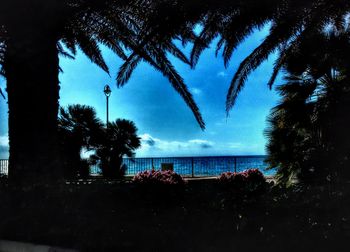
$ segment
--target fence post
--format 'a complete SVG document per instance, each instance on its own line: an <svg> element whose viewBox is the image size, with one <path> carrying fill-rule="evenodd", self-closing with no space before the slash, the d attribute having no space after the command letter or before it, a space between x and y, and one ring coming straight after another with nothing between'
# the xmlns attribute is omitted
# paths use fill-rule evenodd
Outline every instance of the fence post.
<svg viewBox="0 0 350 252"><path fill-rule="evenodd" d="M237 170L237 157L234 157L234 171L236 174Z"/></svg>
<svg viewBox="0 0 350 252"><path fill-rule="evenodd" d="M151 158L152 168L153 171L154 169L154 160L155 159Z"/></svg>
<svg viewBox="0 0 350 252"><path fill-rule="evenodd" d="M194 176L194 159L192 156L191 161L192 175L192 179Z"/></svg>

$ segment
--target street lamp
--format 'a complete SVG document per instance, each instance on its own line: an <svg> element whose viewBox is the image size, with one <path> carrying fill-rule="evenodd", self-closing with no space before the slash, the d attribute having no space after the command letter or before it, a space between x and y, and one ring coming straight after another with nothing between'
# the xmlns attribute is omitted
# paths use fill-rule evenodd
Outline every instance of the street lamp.
<svg viewBox="0 0 350 252"><path fill-rule="evenodd" d="M111 90L109 86L110 85L105 85L104 88L104 93L106 97L106 126L108 129L109 115L109 97L111 94Z"/></svg>

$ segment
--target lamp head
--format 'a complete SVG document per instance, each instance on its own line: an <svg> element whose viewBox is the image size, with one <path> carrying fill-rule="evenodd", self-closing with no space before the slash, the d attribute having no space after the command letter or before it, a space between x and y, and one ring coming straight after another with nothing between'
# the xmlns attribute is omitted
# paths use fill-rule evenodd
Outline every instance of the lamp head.
<svg viewBox="0 0 350 252"><path fill-rule="evenodd" d="M109 85L105 85L104 88L104 95L105 93L106 97L109 97L111 93L111 89L110 89Z"/></svg>

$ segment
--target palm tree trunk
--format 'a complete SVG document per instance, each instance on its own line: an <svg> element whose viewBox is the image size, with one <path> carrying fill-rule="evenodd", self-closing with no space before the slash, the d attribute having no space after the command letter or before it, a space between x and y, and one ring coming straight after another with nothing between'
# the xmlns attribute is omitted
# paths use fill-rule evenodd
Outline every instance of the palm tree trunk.
<svg viewBox="0 0 350 252"><path fill-rule="evenodd" d="M8 39L4 67L7 84L9 115L9 142L10 146L9 169L9 178L18 185L26 184L30 183L47 184L53 181L57 181L61 176L61 172L57 128L57 122L59 91L59 82L58 78L59 70L59 62L57 48L56 44L57 40L51 37L47 33L33 32L33 30L28 30L21 32L17 32Z"/></svg>

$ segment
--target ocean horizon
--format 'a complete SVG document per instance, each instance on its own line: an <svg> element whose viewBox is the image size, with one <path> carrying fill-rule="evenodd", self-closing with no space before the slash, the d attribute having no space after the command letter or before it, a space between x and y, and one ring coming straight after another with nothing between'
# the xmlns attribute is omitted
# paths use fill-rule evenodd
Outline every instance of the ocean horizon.
<svg viewBox="0 0 350 252"><path fill-rule="evenodd" d="M160 170L163 164L170 165L176 173L186 177L195 176L218 176L224 172L240 172L247 169L257 168L265 175L270 176L275 175L275 169L267 170L268 165L265 161L267 155L238 155L236 156L189 156L167 157L145 157L123 158L123 163L126 169L126 175L130 176L142 171L154 169L156 170ZM95 167L93 173L99 173L99 167Z"/></svg>
<svg viewBox="0 0 350 252"><path fill-rule="evenodd" d="M189 177L194 176L218 176L224 172L240 172L247 169L258 168L265 176L273 176L277 172L273 169L267 170L268 165L265 161L267 155L239 155L235 156L194 156L162 157L145 157L123 158L123 163L126 169L126 175L129 176L135 175L139 172L153 169L160 170L163 164L172 166L175 172L183 176ZM0 174L7 174L8 168L8 164L7 159L2 159L0 163ZM90 167L90 173L96 175L102 173L97 165Z"/></svg>

